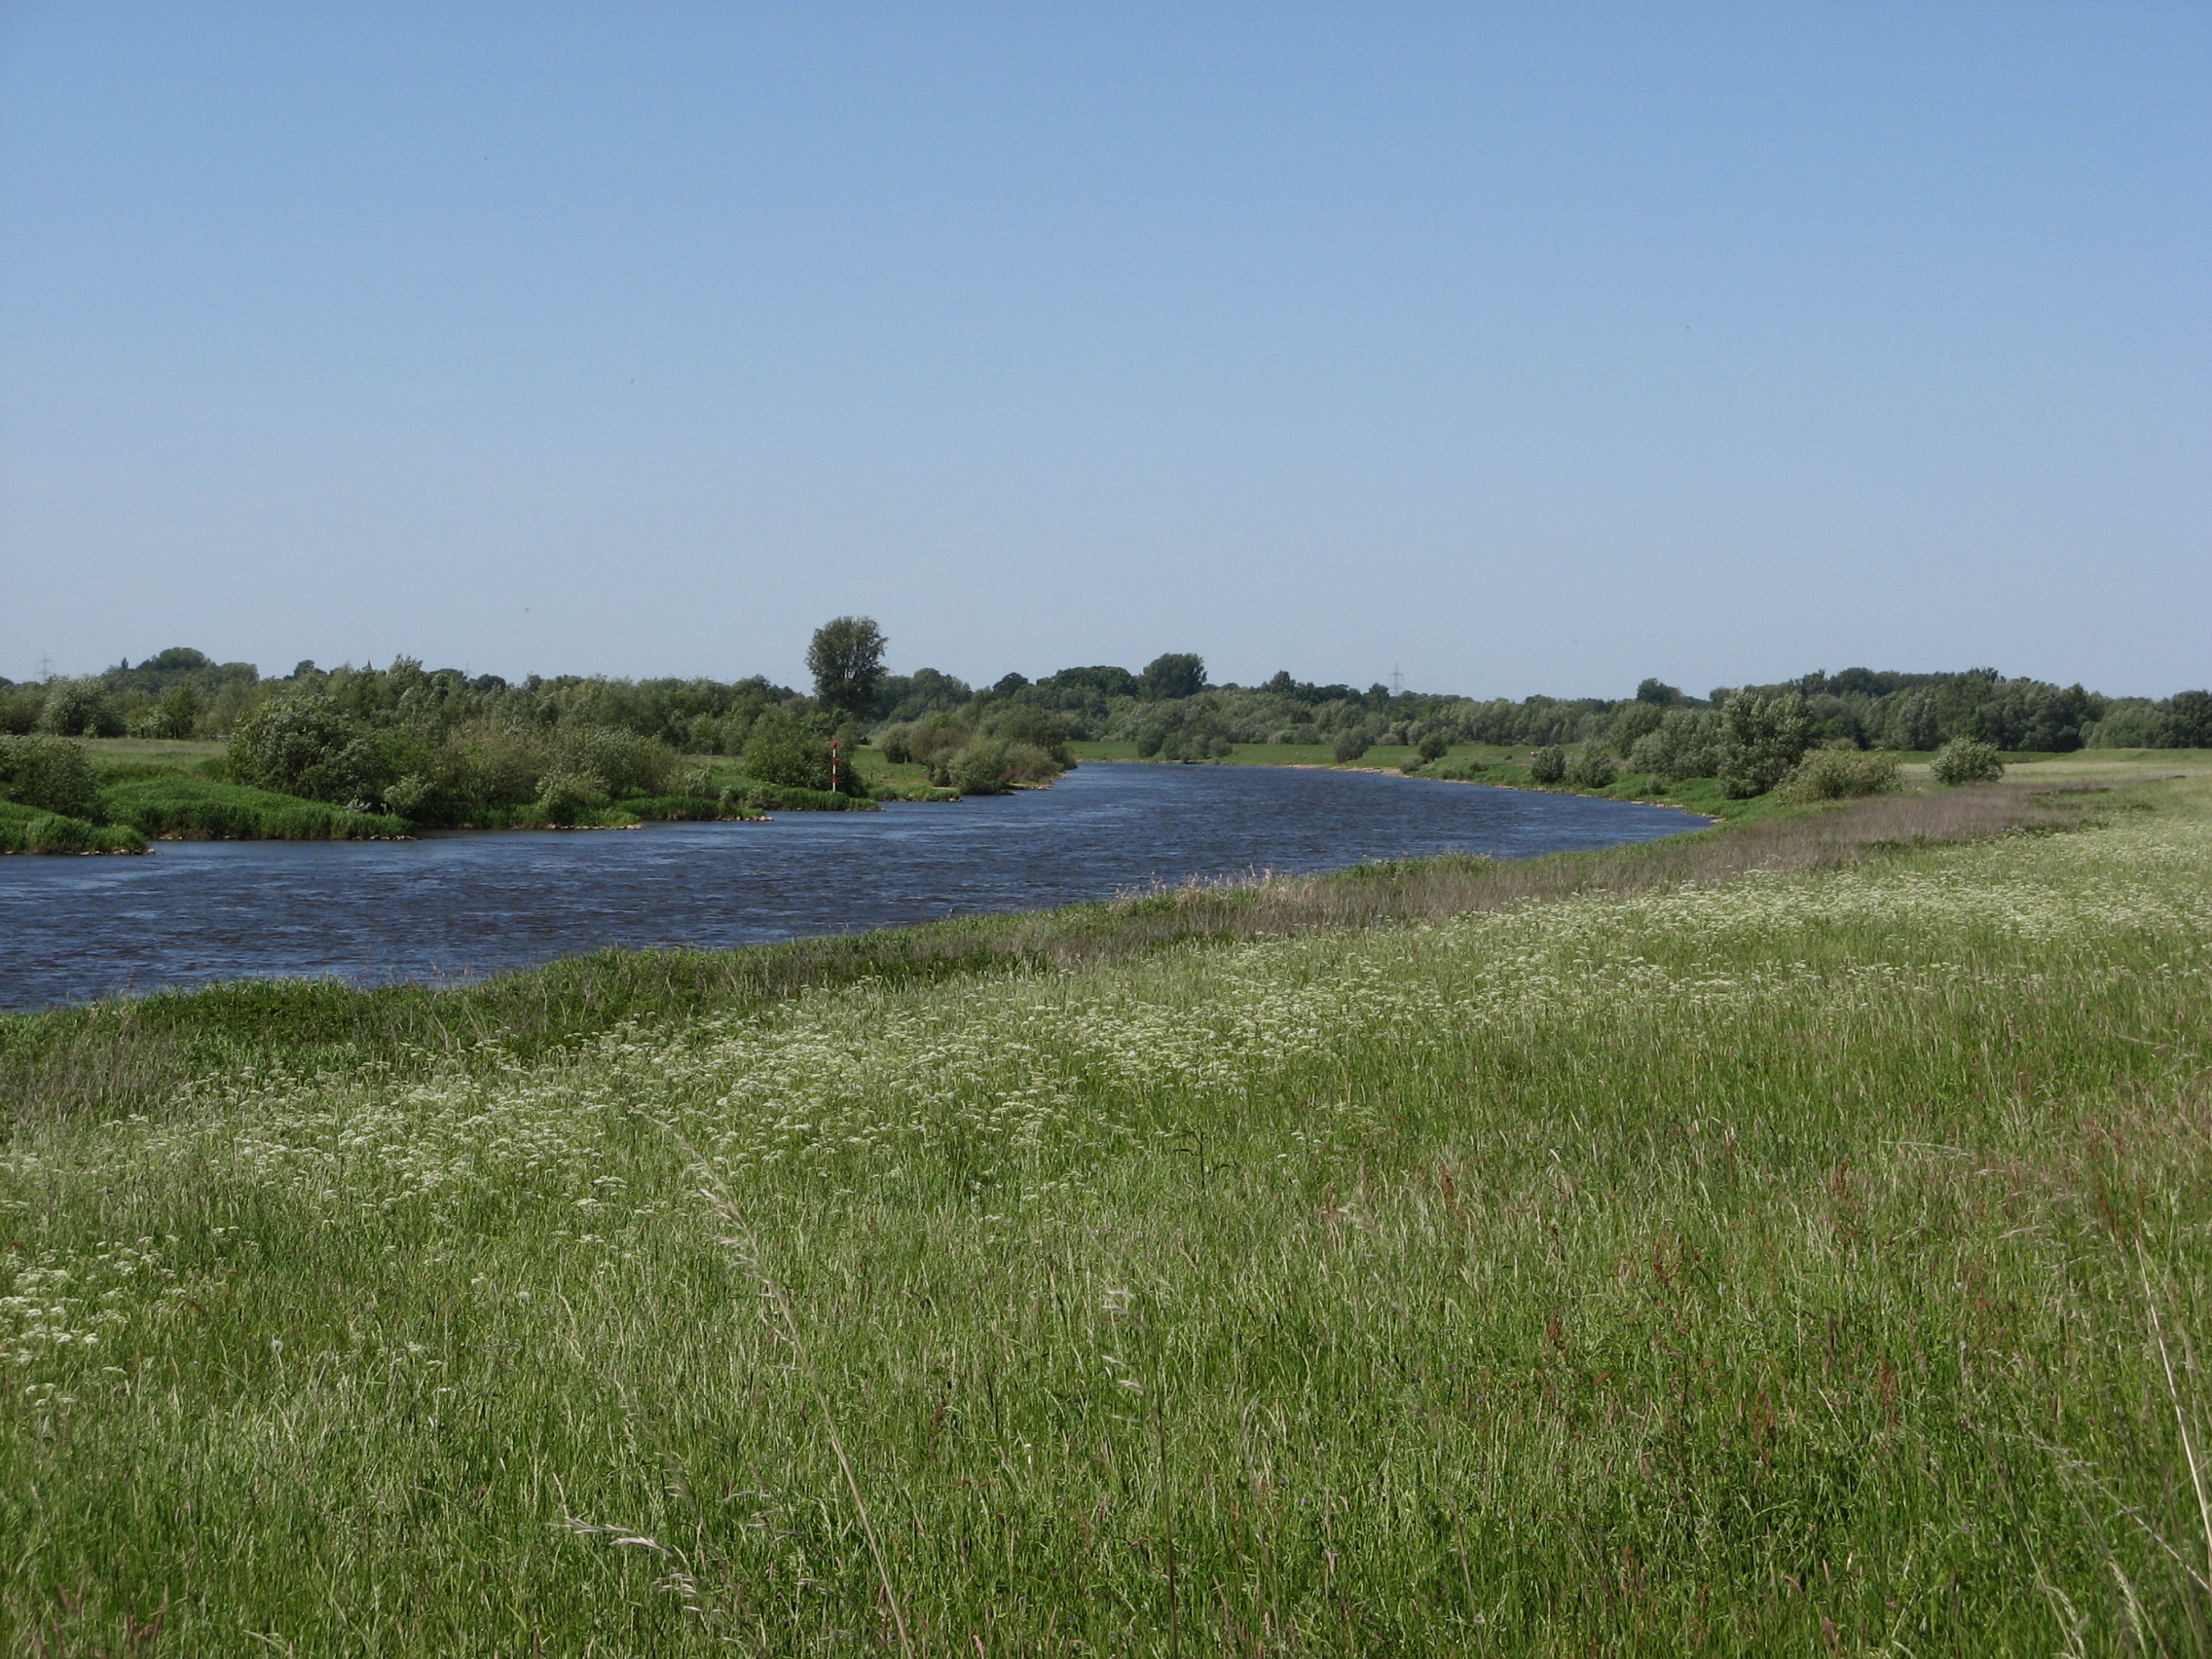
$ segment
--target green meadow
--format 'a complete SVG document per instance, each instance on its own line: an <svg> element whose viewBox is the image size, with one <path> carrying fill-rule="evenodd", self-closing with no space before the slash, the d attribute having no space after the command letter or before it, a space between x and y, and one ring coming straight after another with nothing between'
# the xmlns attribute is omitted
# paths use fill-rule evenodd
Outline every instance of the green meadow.
<svg viewBox="0 0 2212 1659"><path fill-rule="evenodd" d="M458 991L224 990L0 1021L10 1129L0 1162L0 1613L14 1650L44 1653L1773 1654L2199 1653L2212 1643L2208 1272L2212 1272L2212 783L2202 754L2097 755L1986 786L1785 810L1654 846L1511 864L1451 859L717 956L610 954Z"/></svg>

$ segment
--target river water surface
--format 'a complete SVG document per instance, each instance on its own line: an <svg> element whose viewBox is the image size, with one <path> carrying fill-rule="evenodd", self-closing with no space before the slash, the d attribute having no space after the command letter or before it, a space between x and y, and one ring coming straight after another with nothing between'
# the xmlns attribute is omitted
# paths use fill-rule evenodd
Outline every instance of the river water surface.
<svg viewBox="0 0 2212 1659"><path fill-rule="evenodd" d="M656 825L630 831L445 833L401 843L164 842L145 858L0 858L0 1008L26 1009L240 977L336 976L353 983L454 982L609 945L717 947L1107 898L1133 887L1272 870L1288 873L1453 850L1515 857L1653 839L1702 827L1704 821L1668 807L1333 770L1088 763L1049 790L951 803L890 803L881 813L782 814L769 823Z"/></svg>

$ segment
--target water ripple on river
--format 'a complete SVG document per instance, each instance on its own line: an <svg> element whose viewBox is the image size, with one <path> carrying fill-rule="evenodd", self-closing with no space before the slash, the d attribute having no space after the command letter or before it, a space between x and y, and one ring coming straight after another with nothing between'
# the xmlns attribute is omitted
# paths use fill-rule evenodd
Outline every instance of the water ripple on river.
<svg viewBox="0 0 2212 1659"><path fill-rule="evenodd" d="M355 983L456 981L609 945L719 947L1110 897L1132 887L1268 870L1293 872L1458 849L1507 858L1653 839L1704 824L1673 808L1329 770L1091 763L1048 790L956 803L894 803L880 813L783 814L770 823L650 826L637 831L452 833L402 843L166 843L145 858L0 858L0 1008L33 1008L238 977L336 976Z"/></svg>

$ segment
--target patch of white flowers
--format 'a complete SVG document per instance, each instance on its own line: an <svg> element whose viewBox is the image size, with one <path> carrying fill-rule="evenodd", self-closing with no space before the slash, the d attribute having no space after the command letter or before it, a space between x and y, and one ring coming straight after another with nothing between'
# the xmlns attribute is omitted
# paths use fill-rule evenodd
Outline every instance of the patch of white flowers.
<svg viewBox="0 0 2212 1659"><path fill-rule="evenodd" d="M92 1351L110 1340L147 1302L177 1294L176 1275L154 1250L154 1238L141 1238L133 1242L101 1244L92 1252L65 1266L49 1252L27 1260L0 1255L0 1362L22 1368L61 1350Z"/></svg>

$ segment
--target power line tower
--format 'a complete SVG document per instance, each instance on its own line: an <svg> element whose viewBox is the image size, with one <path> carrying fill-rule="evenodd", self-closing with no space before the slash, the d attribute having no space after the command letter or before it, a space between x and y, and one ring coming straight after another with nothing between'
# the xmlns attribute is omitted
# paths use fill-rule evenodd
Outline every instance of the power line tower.
<svg viewBox="0 0 2212 1659"><path fill-rule="evenodd" d="M1395 696L1403 693L1404 687L1398 665L1394 663L1389 682L1390 691Z"/></svg>
<svg viewBox="0 0 2212 1659"><path fill-rule="evenodd" d="M43 654L38 663L38 672L42 682L50 682L54 677L53 665L50 656Z"/></svg>

